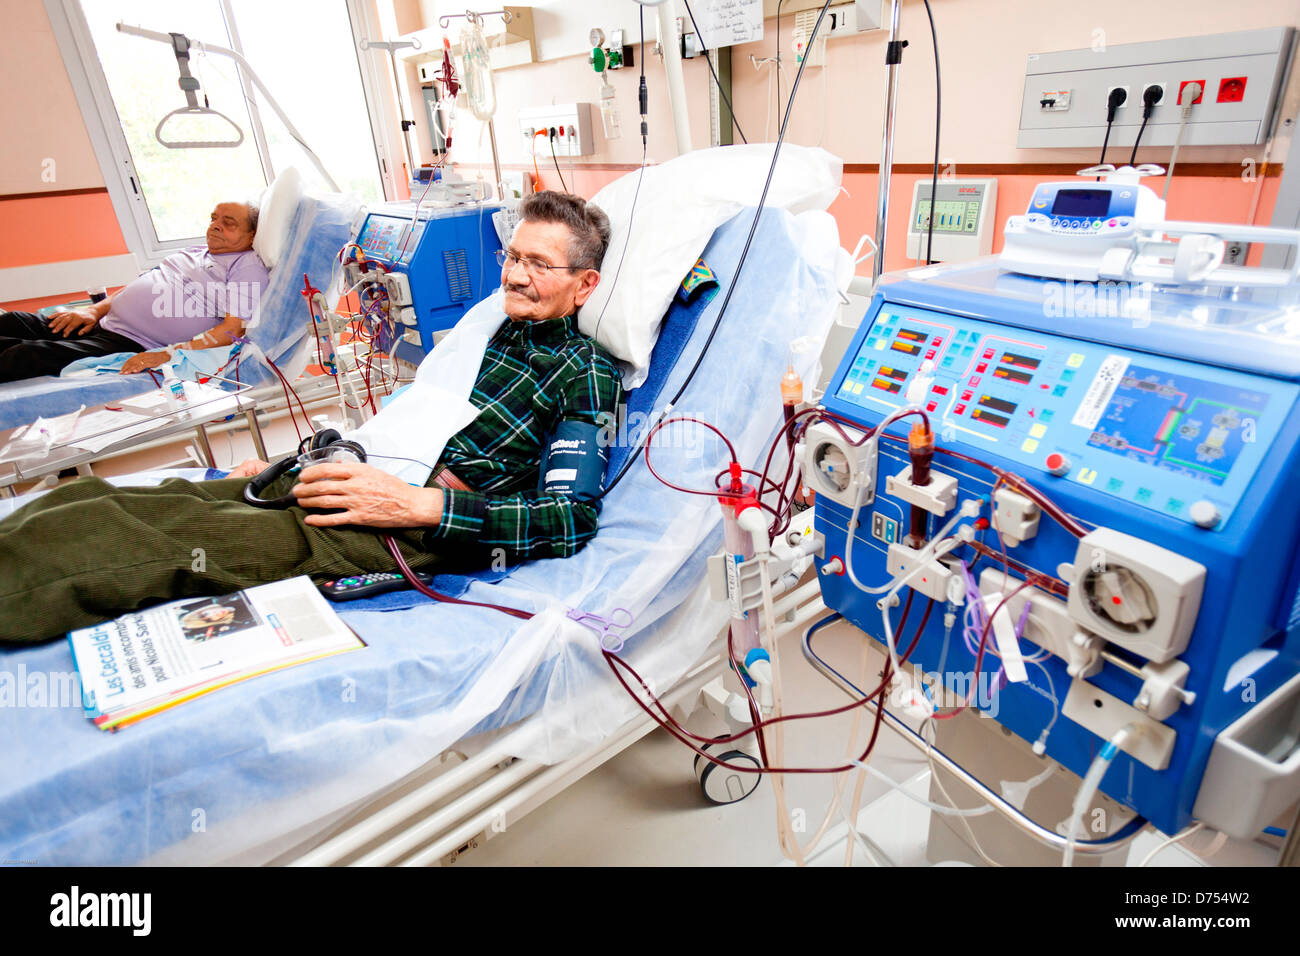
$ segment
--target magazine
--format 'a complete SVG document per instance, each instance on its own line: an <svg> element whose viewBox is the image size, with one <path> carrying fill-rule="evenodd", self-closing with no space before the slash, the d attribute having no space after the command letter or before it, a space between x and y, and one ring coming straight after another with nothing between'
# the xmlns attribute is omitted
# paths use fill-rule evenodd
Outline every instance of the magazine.
<svg viewBox="0 0 1300 956"><path fill-rule="evenodd" d="M307 577L299 577L222 596L188 598L133 613L68 635L82 684L83 706L88 717L101 729L114 730L222 687L273 671L363 647L363 643L343 622Z"/></svg>

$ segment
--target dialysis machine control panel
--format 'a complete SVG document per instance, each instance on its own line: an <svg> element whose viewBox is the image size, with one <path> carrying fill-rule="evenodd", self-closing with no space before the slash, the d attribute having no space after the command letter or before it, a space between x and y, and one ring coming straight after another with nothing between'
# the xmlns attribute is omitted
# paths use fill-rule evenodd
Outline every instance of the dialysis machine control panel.
<svg viewBox="0 0 1300 956"><path fill-rule="evenodd" d="M1105 774L1101 789L1171 834L1192 820L1194 807L1227 806L1232 814L1196 813L1212 825L1247 829L1260 819L1263 803L1210 799L1249 786L1284 804L1300 796L1300 757L1238 761L1224 772L1220 743L1261 708L1282 714L1300 702L1300 509L1300 388L1296 378L1238 356L1235 369L1218 365L1184 323L1155 324L1167 347L1145 351L1127 347L1123 329L1082 319L1043 331L1042 300L994 265L943 266L882 285L827 387L822 404L836 419L811 425L803 441L804 471L816 493L815 526L826 542L819 564L822 599L867 633L882 636L882 614L902 615L880 600L881 587L916 568L905 584L923 599L964 603L977 593L1005 603L1028 670L1010 678L1007 638L984 631L991 653L978 657L979 631L946 632L937 612L909 626L910 667L969 688L941 705L968 703L1082 777L1104 742L1128 724L1142 729ZM1048 228L1105 233L1110 218L1135 214L1120 189L1084 196L1051 185L1037 194ZM909 405L924 410L935 436L930 487L913 485L906 434L915 417L890 425L890 439L871 443L853 439ZM916 557L946 524L960 543L941 557ZM1188 297L1187 308L1207 308L1204 298Z"/></svg>
<svg viewBox="0 0 1300 956"><path fill-rule="evenodd" d="M1260 376L1216 368L1211 378L1206 369L1187 362L919 309L885 304L850 361L844 363L827 393L856 408L886 414L904 406L910 385L926 363L932 363L932 383L923 402L938 440L958 440L1051 475L1052 479L1077 483L1140 507L1207 528L1219 528L1233 513L1295 398L1297 386Z"/></svg>

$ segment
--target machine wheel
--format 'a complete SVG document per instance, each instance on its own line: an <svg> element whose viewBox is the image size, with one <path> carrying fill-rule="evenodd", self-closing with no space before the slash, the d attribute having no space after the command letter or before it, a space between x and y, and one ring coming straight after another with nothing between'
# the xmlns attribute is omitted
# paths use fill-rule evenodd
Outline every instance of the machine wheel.
<svg viewBox="0 0 1300 956"><path fill-rule="evenodd" d="M697 755L695 759L695 771L705 798L715 804L723 805L739 802L756 790L761 780L761 775L757 773L742 773L719 766ZM757 769L761 766L758 760L747 752L733 749L716 753L717 758L733 765L749 765ZM705 745L703 749L712 753L718 745Z"/></svg>

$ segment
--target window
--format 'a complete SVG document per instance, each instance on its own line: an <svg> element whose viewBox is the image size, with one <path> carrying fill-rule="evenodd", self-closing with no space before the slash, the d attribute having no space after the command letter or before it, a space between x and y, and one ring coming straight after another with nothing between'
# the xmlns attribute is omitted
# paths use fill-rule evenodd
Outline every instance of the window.
<svg viewBox="0 0 1300 956"><path fill-rule="evenodd" d="M201 242L213 205L257 195L281 168L296 165L313 191L330 190L312 160L258 90L243 78L233 58L190 48L189 71L199 82L198 102L224 114L243 131L239 147L170 149L159 144L154 131L165 114L186 105L175 55L167 44L118 32L118 21L161 33L183 33L188 38L240 52L341 189L372 203L384 199L379 156L368 111L350 0L142 0L62 0L71 41L63 47L65 62L74 48L88 90L79 90L84 110L91 101L115 169L101 152L101 163L130 246L144 264L154 263L173 249ZM177 140L238 139L236 131L216 116L181 116L168 119L163 137Z"/></svg>

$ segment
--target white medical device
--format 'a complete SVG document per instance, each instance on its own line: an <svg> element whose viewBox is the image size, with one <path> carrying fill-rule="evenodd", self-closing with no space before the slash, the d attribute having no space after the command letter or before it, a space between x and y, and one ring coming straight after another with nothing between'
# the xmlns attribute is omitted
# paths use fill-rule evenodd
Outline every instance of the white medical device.
<svg viewBox="0 0 1300 956"><path fill-rule="evenodd" d="M1070 182L1044 183L1035 190L1026 215L1009 217L999 264L1001 270L1053 279L1231 287L1281 287L1300 281L1300 231L1264 227L1201 222L1177 222L1164 219L1165 202L1138 181L1142 176L1163 174L1164 170L1152 164L1116 169L1108 164L1080 170L1080 176L1104 175L1105 181L1080 185ZM1225 264L1226 248L1231 244L1279 244L1293 249L1290 267L1278 268Z"/></svg>
<svg viewBox="0 0 1300 956"><path fill-rule="evenodd" d="M919 179L914 185L906 244L907 255L911 259L924 261L930 248L929 229L932 204L934 209L933 246L929 256L935 262L964 261L991 253L994 230L997 192L997 179L941 179L937 185L937 202L931 203L931 179Z"/></svg>
<svg viewBox="0 0 1300 956"><path fill-rule="evenodd" d="M1105 176L1105 181L1082 184L1074 182L1046 182L1037 187L1025 215L1009 217L1004 232L1004 243L1000 263L1003 270L1029 275L1080 281L1095 281L1102 277L1102 265L1107 253L1116 248L1131 249L1143 224L1148 226L1165 222L1165 202L1151 189L1139 183L1143 176L1164 174L1163 168L1148 164L1117 169L1108 164L1080 170L1078 176Z"/></svg>

